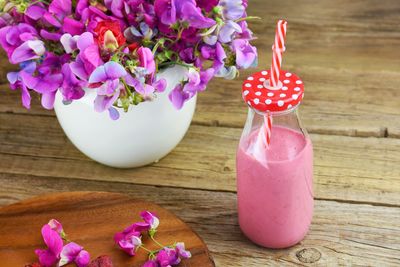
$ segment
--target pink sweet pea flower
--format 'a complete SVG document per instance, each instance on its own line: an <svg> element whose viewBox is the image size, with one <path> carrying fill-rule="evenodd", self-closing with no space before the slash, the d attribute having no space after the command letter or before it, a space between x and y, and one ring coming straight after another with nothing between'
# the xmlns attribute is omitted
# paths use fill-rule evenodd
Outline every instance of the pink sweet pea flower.
<svg viewBox="0 0 400 267"><path fill-rule="evenodd" d="M58 264L58 266L63 266L69 263L75 262L74 263L79 267L86 267L90 262L90 256L88 252L84 250L81 246L73 242L71 242L64 246L60 254L60 260Z"/></svg>
<svg viewBox="0 0 400 267"><path fill-rule="evenodd" d="M51 267L58 262L59 258L60 258L60 254L63 248L63 242L59 234L54 230L47 224L42 227L42 230L41 230L44 241L48 248L46 249L37 249L35 250L35 254L39 257L39 261L42 266L45 267Z"/></svg>
<svg viewBox="0 0 400 267"><path fill-rule="evenodd" d="M142 211L140 214L140 215L145 222L145 223L149 224L151 229L156 229L159 225L159 219L154 213L147 211Z"/></svg>
<svg viewBox="0 0 400 267"><path fill-rule="evenodd" d="M148 73L148 74L153 75L153 74L155 71L155 65L154 56L152 52L149 48L145 47L140 47L137 51L137 52L139 59L139 66L147 69Z"/></svg>
<svg viewBox="0 0 400 267"><path fill-rule="evenodd" d="M116 233L114 237L115 242L120 248L131 256L134 256L136 251L141 244L142 244L141 239L141 232L150 230L150 225L147 223L142 222L138 222L133 224L128 227L122 232Z"/></svg>

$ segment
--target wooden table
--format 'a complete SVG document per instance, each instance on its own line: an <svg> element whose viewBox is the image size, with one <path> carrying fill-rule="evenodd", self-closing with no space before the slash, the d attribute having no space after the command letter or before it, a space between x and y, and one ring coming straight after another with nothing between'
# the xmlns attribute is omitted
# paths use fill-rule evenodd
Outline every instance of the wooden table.
<svg viewBox="0 0 400 267"><path fill-rule="evenodd" d="M317 1L251 0L249 14L264 18L251 23L259 39L255 42L260 52L260 68L270 62L274 25L278 18L285 17L289 22L284 66L299 75L306 83L306 96L301 109L301 115L311 135L315 153L315 213L311 229L305 240L290 249L270 250L258 247L247 240L240 231L237 220L235 185L235 151L247 111L240 97L241 80L251 72L244 72L238 81L213 80L206 92L200 95L197 110L190 130L179 146L168 156L156 164L142 168L126 170L108 168L91 161L74 148L61 130L53 113L40 108L36 99L30 112L21 107L19 94L8 90L4 74L10 69L2 55L0 102L0 206L38 195L51 192L85 190L120 192L155 202L174 212L191 225L208 244L217 266L313 265L326 266L346 265L400 266L400 11L399 0L336 1L324 0Z"/></svg>

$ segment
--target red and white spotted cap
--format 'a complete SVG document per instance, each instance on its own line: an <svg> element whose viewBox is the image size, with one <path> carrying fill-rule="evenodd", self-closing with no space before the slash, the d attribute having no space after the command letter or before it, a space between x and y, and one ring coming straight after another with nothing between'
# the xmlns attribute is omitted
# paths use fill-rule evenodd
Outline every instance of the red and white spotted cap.
<svg viewBox="0 0 400 267"><path fill-rule="evenodd" d="M304 96L304 87L303 83L298 76L292 73L281 70L279 77L279 86L275 88L269 86L269 71L265 70L249 76L244 82L242 88L242 96L246 103L252 108L262 113L268 112L274 113L278 113L292 109L300 103Z"/></svg>

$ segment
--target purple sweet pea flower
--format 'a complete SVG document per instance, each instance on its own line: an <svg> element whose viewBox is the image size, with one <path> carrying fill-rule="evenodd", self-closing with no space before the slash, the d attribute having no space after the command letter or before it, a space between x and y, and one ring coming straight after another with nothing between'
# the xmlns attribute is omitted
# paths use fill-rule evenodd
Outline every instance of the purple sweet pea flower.
<svg viewBox="0 0 400 267"><path fill-rule="evenodd" d="M63 266L70 263L74 262L78 267L86 267L90 262L90 254L79 245L73 242L71 242L64 246L60 254L60 259L58 265L59 266Z"/></svg>
<svg viewBox="0 0 400 267"><path fill-rule="evenodd" d="M242 33L242 29L240 25L237 23L233 21L229 20L222 26L219 33L218 40L222 43L228 43L232 42L233 39L235 34L238 33Z"/></svg>
<svg viewBox="0 0 400 267"><path fill-rule="evenodd" d="M171 92L170 91L169 98L174 107L179 110L180 109L182 108L184 103L190 99L190 98L194 95L189 92L183 90L183 86L180 84L178 84Z"/></svg>
<svg viewBox="0 0 400 267"><path fill-rule="evenodd" d="M134 88L136 92L137 92L141 95L146 99L151 99L151 95L155 92L155 88L153 86L146 84L145 84L138 79L136 78L134 78L129 74L125 76L125 80L128 85Z"/></svg>
<svg viewBox="0 0 400 267"><path fill-rule="evenodd" d="M70 64L66 63L65 63L62 68L62 72L64 80L60 90L63 96L64 100L65 101L69 101L76 100L82 98L85 94L84 90L82 88L86 87L86 82L83 81L76 78L76 77L72 72Z"/></svg>
<svg viewBox="0 0 400 267"><path fill-rule="evenodd" d="M22 70L18 72L11 72L7 74L7 78L10 83L10 86L12 90L20 89L21 91L21 95L22 103L25 108L30 109L31 97L28 88L25 83L22 76L26 75L30 76L36 69L36 63L34 62L29 62L27 63L21 64ZM25 74L21 75L24 71Z"/></svg>
<svg viewBox="0 0 400 267"><path fill-rule="evenodd" d="M64 18L65 18L71 14L72 10L72 1L70 0L53 0L50 4L48 10L43 16L44 20L48 23L58 28L61 28L63 24Z"/></svg>
<svg viewBox="0 0 400 267"><path fill-rule="evenodd" d="M246 21L241 21L237 24L239 24L241 28L241 33L237 36L241 39L246 39L250 40L253 39L253 33L248 27L248 25Z"/></svg>
<svg viewBox="0 0 400 267"><path fill-rule="evenodd" d="M60 40L61 36L61 34L57 32L50 32L46 30L42 29L40 31L40 36L45 39L48 40L54 41L57 42Z"/></svg>
<svg viewBox="0 0 400 267"><path fill-rule="evenodd" d="M245 11L245 7L243 1L241 0L220 0L219 5L222 9L223 15L226 20L235 20L239 19L243 17Z"/></svg>
<svg viewBox="0 0 400 267"><path fill-rule="evenodd" d="M10 26L6 26L0 29L0 44L7 54L10 60L14 52L17 48L21 46L28 41L37 40L38 35L36 29L30 25L25 23L19 23L21 24ZM37 49L41 52L41 47L37 47L37 43L30 43L30 45ZM29 44L25 44L25 48ZM16 64L16 62L12 62L10 63ZM20 50L24 50L21 47ZM24 51L19 51L22 52Z"/></svg>
<svg viewBox="0 0 400 267"><path fill-rule="evenodd" d="M255 47L250 45L251 44L247 41L249 40L241 39L237 39L232 42L232 48L234 52L235 50L236 56L236 64L238 68L247 68L257 63L257 51Z"/></svg>
<svg viewBox="0 0 400 267"><path fill-rule="evenodd" d="M201 9L197 7L193 4L189 2L187 2L182 5L181 13L181 17L183 20L188 22L191 27L199 29L202 29L211 27L217 23L213 20L209 18L204 17L202 13L201 14Z"/></svg>
<svg viewBox="0 0 400 267"><path fill-rule="evenodd" d="M120 78L121 78L127 75L126 71L118 62L110 61L101 66L98 67L94 70L89 79L89 83L96 84L100 83L100 87L97 87L99 95L110 95L114 93L120 86Z"/></svg>
<svg viewBox="0 0 400 267"><path fill-rule="evenodd" d="M68 33L61 35L60 41L63 46L64 50L69 54L73 52L74 50L78 49L77 44L79 37L78 35L72 36L72 35Z"/></svg>
<svg viewBox="0 0 400 267"><path fill-rule="evenodd" d="M214 74L214 69L210 68L204 71L197 72L195 69L191 68L187 74L188 82L184 87L184 91L187 91L194 95L195 94L200 91L204 91L205 90L208 83L212 78Z"/></svg>
<svg viewBox="0 0 400 267"><path fill-rule="evenodd" d="M72 35L79 35L83 33L85 29L85 25L81 22L71 18L67 17L65 17L63 22L62 29L64 33L68 33Z"/></svg>
<svg viewBox="0 0 400 267"><path fill-rule="evenodd" d="M16 64L34 59L37 59L41 57L46 52L44 44L41 40L29 40L27 41L26 41L14 50L11 56L10 61L11 63Z"/></svg>
<svg viewBox="0 0 400 267"><path fill-rule="evenodd" d="M213 62L213 68L215 72L219 72L222 67L224 66L226 57L227 57L224 49L221 44L222 43L217 42L214 48L209 46L203 46L201 49L201 54L205 59L214 61Z"/></svg>
<svg viewBox="0 0 400 267"><path fill-rule="evenodd" d="M104 3L107 8L111 11L113 15L119 18L123 18L124 16L123 12L125 3L124 2L123 0L104 0Z"/></svg>
<svg viewBox="0 0 400 267"><path fill-rule="evenodd" d="M39 261L42 266L47 267L51 267L57 263L60 257L60 254L63 248L63 242L59 234L54 230L47 224L42 227L42 228L41 232L45 243L47 245L47 249L37 249L35 250L35 254L39 257Z"/></svg>
<svg viewBox="0 0 400 267"><path fill-rule="evenodd" d="M37 74L36 76L23 72L21 73L22 79L25 83L27 87L32 89L41 94L42 94L41 103L44 108L48 109L52 109L54 105L55 95L57 91L60 87L62 83L63 79L63 74L56 72L59 67L60 62L60 58L51 54L47 54L41 65L37 69Z"/></svg>
<svg viewBox="0 0 400 267"><path fill-rule="evenodd" d="M176 0L155 0L154 5L155 12L159 18L162 23L166 25L171 25L177 22L177 16L176 12L177 12L175 4Z"/></svg>
<svg viewBox="0 0 400 267"><path fill-rule="evenodd" d="M112 107L114 103L119 97L122 86L119 79L127 75L127 73L123 67L119 64L115 62L111 61L103 65L96 68L91 75L89 79L89 83L93 84L92 87L96 88L96 85L100 85L97 88L97 96L94 103L95 111L102 112L108 110L111 118L115 120L119 118L119 115L116 109Z"/></svg>
<svg viewBox="0 0 400 267"><path fill-rule="evenodd" d="M168 25L175 24L178 20L182 20L188 22L191 27L199 29L208 28L216 24L214 20L203 16L201 9L196 6L196 2L193 0L156 0L154 4L155 12L160 19L163 24Z"/></svg>
<svg viewBox="0 0 400 267"><path fill-rule="evenodd" d="M188 252L185 248L185 244L183 242L180 242L176 243L176 250L177 252L180 257L186 259L191 258L192 255L191 254L189 250Z"/></svg>
<svg viewBox="0 0 400 267"><path fill-rule="evenodd" d="M38 3L34 5L30 5L25 12L25 15L32 19L36 21L42 18L46 11L46 10L43 4L42 3Z"/></svg>
<svg viewBox="0 0 400 267"><path fill-rule="evenodd" d="M80 51L76 59L76 61L71 63L71 68L74 74L81 79L86 81L92 72L99 66L103 64L101 59L98 45L95 42L92 33L86 32L79 36L77 40L76 46ZM73 46L73 42L71 48L71 50ZM66 45L65 49L68 49Z"/></svg>

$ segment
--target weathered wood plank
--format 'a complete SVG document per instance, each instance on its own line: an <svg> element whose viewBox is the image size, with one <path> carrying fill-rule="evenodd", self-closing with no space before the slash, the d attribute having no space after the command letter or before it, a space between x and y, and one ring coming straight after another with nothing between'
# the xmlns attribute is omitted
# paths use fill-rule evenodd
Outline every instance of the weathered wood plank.
<svg viewBox="0 0 400 267"><path fill-rule="evenodd" d="M53 192L83 190L121 192L137 198L153 201L174 212L192 227L206 242L212 254L217 266L333 266L399 266L400 260L400 208L342 203L331 201L316 201L314 217L311 229L305 240L299 244L291 248L283 250L272 250L260 248L247 240L240 231L237 221L236 204L236 194L225 192L212 192L201 190L193 190L148 186L133 185L125 183L73 180L60 177L56 179L23 175L0 174L0 206L36 195Z"/></svg>
<svg viewBox="0 0 400 267"><path fill-rule="evenodd" d="M172 153L157 163L147 167L127 170L110 168L96 163L85 157L69 142L57 123L55 117L10 114L0 113L0 172L14 174L27 174L50 177L67 177L81 179L117 181L140 184L149 184L215 190L236 191L235 172L235 151L242 130L233 128L197 126L193 125L184 139ZM315 197L322 199L331 199L380 203L391 205L400 205L400 139L386 138L369 138L323 135L311 134L314 145L315 157Z"/></svg>
<svg viewBox="0 0 400 267"><path fill-rule="evenodd" d="M306 83L306 97L302 107L302 113L305 124L312 133L358 136L372 136L381 137L388 136L396 138L400 137L400 120L397 119L400 114L400 91L397 87L400 82L400 49L400 31L398 27L400 20L400 2L396 0L387 0L383 6L380 0L356 1L349 2L342 0L332 2L328 0L320 1L302 0L297 2L272 0L267 2L260 0L252 0L249 6L249 14L262 17L262 20L250 22L258 38L255 42L260 52L260 68L270 64L270 49L274 36L274 23L283 13L289 22L287 40L287 51L284 58L284 67L298 73ZM250 71L245 71L239 81L228 81L216 79L211 83L208 90L199 97L198 110L193 122L199 124L241 127L244 123L246 109L240 97L241 82ZM0 111L25 112L16 101L13 95L5 92L1 87ZM10 66L2 56L0 63L3 67L0 72L0 82L4 81L5 75ZM49 115L49 113L33 106L32 112Z"/></svg>

